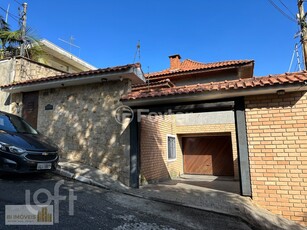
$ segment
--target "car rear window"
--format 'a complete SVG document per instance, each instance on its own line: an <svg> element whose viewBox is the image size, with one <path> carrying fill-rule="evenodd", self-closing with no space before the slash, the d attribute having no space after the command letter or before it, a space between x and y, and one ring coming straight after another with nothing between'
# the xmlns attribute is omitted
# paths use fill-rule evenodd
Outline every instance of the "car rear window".
<svg viewBox="0 0 307 230"><path fill-rule="evenodd" d="M5 114L1 114L0 112L0 129L5 131L21 133L37 134L37 131L33 128L21 118L17 116Z"/></svg>

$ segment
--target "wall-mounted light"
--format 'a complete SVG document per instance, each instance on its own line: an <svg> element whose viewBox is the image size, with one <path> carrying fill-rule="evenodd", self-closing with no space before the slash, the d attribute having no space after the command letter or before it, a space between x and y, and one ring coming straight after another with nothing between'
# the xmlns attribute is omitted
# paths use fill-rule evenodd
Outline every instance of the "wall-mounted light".
<svg viewBox="0 0 307 230"><path fill-rule="evenodd" d="M284 95L285 94L285 90L279 90L275 93L277 93L277 95Z"/></svg>

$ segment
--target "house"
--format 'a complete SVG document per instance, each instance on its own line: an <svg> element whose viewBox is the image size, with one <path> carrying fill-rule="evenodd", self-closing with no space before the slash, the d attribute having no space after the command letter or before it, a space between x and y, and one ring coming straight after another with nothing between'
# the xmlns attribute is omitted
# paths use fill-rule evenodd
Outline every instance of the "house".
<svg viewBox="0 0 307 230"><path fill-rule="evenodd" d="M179 114L159 116L155 116L153 121L151 116L141 118L141 124L140 141L141 145L140 150L141 167L140 170L143 181L150 182L158 181L177 177L183 174L209 174L217 176L230 176L237 180L239 175L235 124L234 117L234 113L230 104L223 108L217 108L217 111L209 111L205 113ZM130 96L158 89L162 91L168 89L183 86L208 83L220 81L228 81L243 78L251 78L253 75L253 68L254 64L252 60L230 61L211 63L201 63L187 59L182 62L180 55L173 55L169 57L170 63L169 69L158 72L148 74L147 77L149 84L137 85L132 85L132 92ZM218 157L202 154L196 156L193 152L206 148L206 142L216 142L210 151L219 153ZM172 157L167 152L172 140L174 143L174 152ZM150 104L152 105L156 104L154 100ZM203 167L204 163L208 166Z"/></svg>
<svg viewBox="0 0 307 230"><path fill-rule="evenodd" d="M180 55L171 55L169 69L147 75L145 80L140 65L136 64L86 71L78 73L64 73L40 79L29 79L2 85L0 90L12 94L12 104L17 105L21 102L24 94L34 92L38 95L37 118L36 123L38 129L54 139L59 144L63 157L82 161L113 175L122 182L136 189L143 181L152 182L173 178L183 173L221 175L231 176L240 183L241 195L250 197L259 205L275 213L307 226L307 165L307 106L307 72L287 73L254 78L253 73L254 62L250 60L228 61L212 63L201 63L190 60L181 61ZM130 112L129 116L125 116L121 122L116 119L119 107ZM12 106L12 112L18 112L16 106ZM204 154L198 149L205 149L208 154Z"/></svg>
<svg viewBox="0 0 307 230"><path fill-rule="evenodd" d="M134 85L131 92L122 97L122 102L134 110L136 114L130 124L131 155L130 178L131 186L138 187L140 183L146 180L150 182L175 177L183 173L221 175L228 175L239 181L242 195L251 197L259 205L275 213L307 226L307 141L307 72L287 73L254 78L252 74L253 61L232 61L204 64L196 63L190 60L180 61L179 55L170 56L170 68L161 72L149 74L147 78L147 85ZM199 149L214 153L216 154L203 154Z"/></svg>

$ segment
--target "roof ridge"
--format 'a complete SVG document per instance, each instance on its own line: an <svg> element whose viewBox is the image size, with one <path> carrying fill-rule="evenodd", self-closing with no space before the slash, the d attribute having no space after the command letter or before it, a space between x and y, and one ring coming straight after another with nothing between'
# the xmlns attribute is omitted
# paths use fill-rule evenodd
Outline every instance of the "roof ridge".
<svg viewBox="0 0 307 230"><path fill-rule="evenodd" d="M268 77L272 77L284 75L295 74L302 74L306 73L305 70L301 70L301 71L292 72L288 72L276 74L270 74L263 76L253 76L256 78Z"/></svg>
<svg viewBox="0 0 307 230"><path fill-rule="evenodd" d="M208 63L204 63L202 62L196 61L189 59L185 59L182 63L185 61L189 61L197 64L201 64L205 65Z"/></svg>
<svg viewBox="0 0 307 230"><path fill-rule="evenodd" d="M167 79L157 80L159 81L154 81L150 82L150 79L148 84L148 82L139 84L133 84L132 87L140 87L141 86L150 84L151 85L158 84L166 82L171 82L170 79L166 78Z"/></svg>

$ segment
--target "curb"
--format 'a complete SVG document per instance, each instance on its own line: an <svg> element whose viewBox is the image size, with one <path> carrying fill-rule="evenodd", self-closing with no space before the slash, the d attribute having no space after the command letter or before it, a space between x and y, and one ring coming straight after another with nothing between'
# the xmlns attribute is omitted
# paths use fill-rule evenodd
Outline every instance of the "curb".
<svg viewBox="0 0 307 230"><path fill-rule="evenodd" d="M106 187L106 186L95 181L86 177L82 176L81 176L77 174L72 173L66 170L57 168L53 173L58 175L66 177L70 179L71 179L87 184L95 186L108 190L110 190L110 188Z"/></svg>

